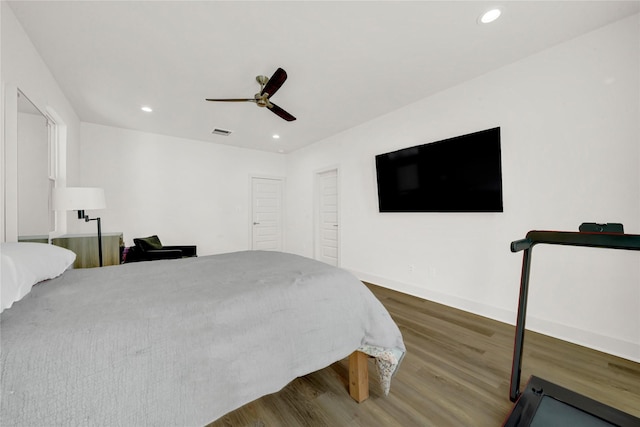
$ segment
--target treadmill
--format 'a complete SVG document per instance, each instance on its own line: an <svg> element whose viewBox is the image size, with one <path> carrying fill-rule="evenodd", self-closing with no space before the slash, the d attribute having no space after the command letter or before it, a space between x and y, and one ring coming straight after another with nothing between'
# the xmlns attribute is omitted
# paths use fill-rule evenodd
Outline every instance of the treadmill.
<svg viewBox="0 0 640 427"><path fill-rule="evenodd" d="M526 238L511 243L511 252L524 251L522 269L510 386L510 400L516 403L504 422L503 427L554 427L559 426L607 427L611 426L630 427L640 427L640 418L636 417L538 377L531 376L523 392L519 391L524 340L526 311L532 250L534 245L541 244L564 245L640 251L640 235L624 234L622 224L607 224L583 223L577 232L549 231L531 231L526 234Z"/></svg>

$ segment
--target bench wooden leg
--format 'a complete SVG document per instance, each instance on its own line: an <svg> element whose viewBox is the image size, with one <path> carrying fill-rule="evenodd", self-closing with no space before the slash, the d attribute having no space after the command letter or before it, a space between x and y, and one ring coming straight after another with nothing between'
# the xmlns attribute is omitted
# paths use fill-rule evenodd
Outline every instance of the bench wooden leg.
<svg viewBox="0 0 640 427"><path fill-rule="evenodd" d="M349 357L349 392L351 397L359 403L365 401L369 396L368 364L368 357L366 354L359 351L354 351Z"/></svg>

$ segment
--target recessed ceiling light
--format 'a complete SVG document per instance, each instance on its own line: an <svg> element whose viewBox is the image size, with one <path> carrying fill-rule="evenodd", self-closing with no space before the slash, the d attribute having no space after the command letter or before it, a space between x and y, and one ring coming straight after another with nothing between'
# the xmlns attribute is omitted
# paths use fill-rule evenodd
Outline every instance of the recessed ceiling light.
<svg viewBox="0 0 640 427"><path fill-rule="evenodd" d="M148 106L142 106L141 109L142 111L146 112L150 112L154 111Z"/></svg>
<svg viewBox="0 0 640 427"><path fill-rule="evenodd" d="M274 139L278 139L281 137L277 134L275 134L271 137Z"/></svg>
<svg viewBox="0 0 640 427"><path fill-rule="evenodd" d="M497 9L492 9L486 12L480 16L479 21L480 22L484 24L490 23L496 20L500 17L501 13L501 10L496 8Z"/></svg>

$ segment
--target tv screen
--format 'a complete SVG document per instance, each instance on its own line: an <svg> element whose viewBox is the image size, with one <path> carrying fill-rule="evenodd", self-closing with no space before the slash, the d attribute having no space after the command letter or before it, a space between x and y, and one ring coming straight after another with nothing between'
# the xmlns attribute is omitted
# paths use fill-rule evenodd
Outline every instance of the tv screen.
<svg viewBox="0 0 640 427"><path fill-rule="evenodd" d="M376 156L376 165L379 208L380 212L503 212L501 162L500 127L489 129L440 141L394 151Z"/></svg>

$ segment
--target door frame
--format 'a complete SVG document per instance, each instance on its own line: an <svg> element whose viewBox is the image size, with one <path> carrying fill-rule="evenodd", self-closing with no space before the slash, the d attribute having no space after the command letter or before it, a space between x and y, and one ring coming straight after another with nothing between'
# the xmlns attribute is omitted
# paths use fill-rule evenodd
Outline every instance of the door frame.
<svg viewBox="0 0 640 427"><path fill-rule="evenodd" d="M248 182L249 189L248 204L248 246L249 250L253 250L253 230L254 232L253 221L254 216L253 207L253 179L267 179L280 181L282 186L281 197L281 242L282 250L284 251L286 239L285 227L286 219L286 178L282 176L267 175L259 174L250 174Z"/></svg>
<svg viewBox="0 0 640 427"><path fill-rule="evenodd" d="M341 266L341 240L341 226L342 222L341 215L341 199L340 164L325 167L314 171L313 218L313 256L316 261L319 257L321 240L320 235L320 195L320 178L322 174L335 170L336 171L337 213L337 219L338 223L337 232L337 238L338 242L337 247L337 266Z"/></svg>
<svg viewBox="0 0 640 427"><path fill-rule="evenodd" d="M18 238L18 135L18 92L25 96L47 120L48 131L48 174L50 182L50 188L66 186L67 172L66 158L67 144L67 127L61 116L51 107L43 103L30 93L26 94L24 90L15 83L0 83L0 128L5 131L0 136L0 150L3 154L1 161L4 173L0 175L0 210L3 218L0 225L0 242L16 242ZM49 240L53 237L67 233L67 215L52 211L50 227L48 234ZM51 191L48 198L51 205Z"/></svg>

